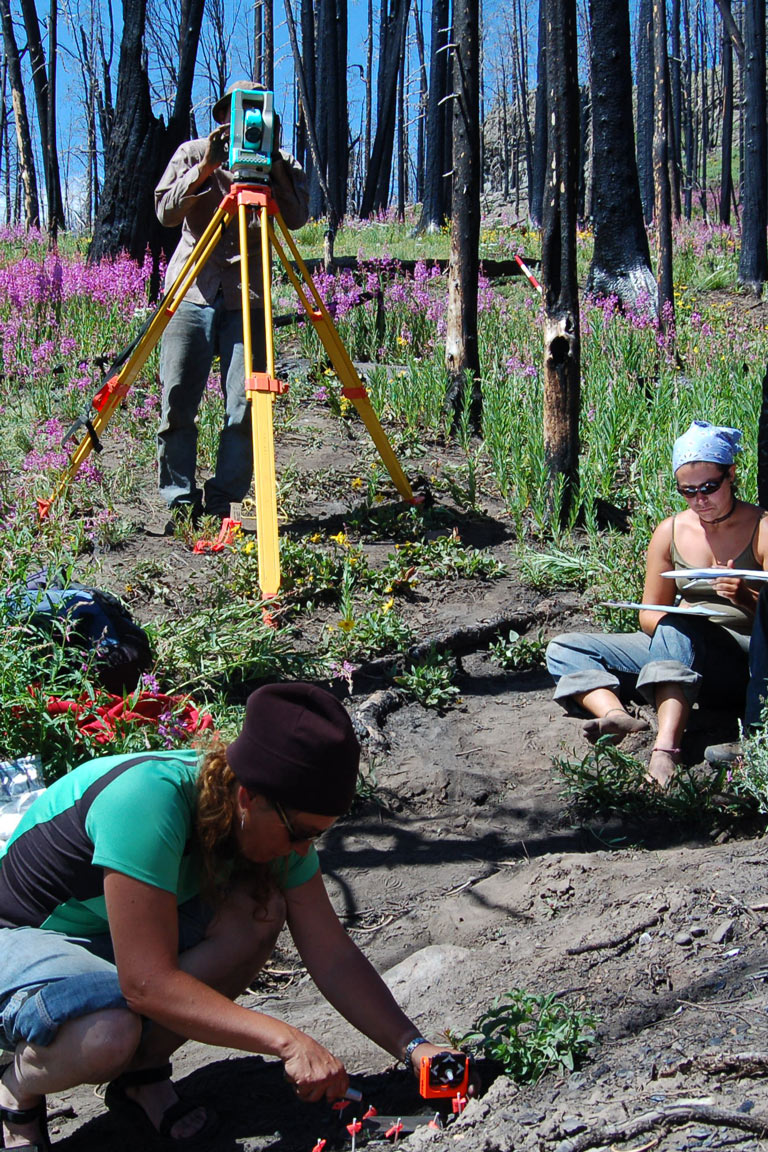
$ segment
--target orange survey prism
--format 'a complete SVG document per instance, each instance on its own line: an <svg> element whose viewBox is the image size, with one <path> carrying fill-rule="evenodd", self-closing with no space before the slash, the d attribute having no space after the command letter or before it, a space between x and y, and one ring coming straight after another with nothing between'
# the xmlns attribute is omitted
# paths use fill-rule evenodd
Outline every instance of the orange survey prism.
<svg viewBox="0 0 768 1152"><path fill-rule="evenodd" d="M469 1057L457 1052L442 1052L430 1057L423 1057L420 1064L419 1089L421 1096L426 1099L454 1097L458 1094L465 1096L469 1080Z"/></svg>

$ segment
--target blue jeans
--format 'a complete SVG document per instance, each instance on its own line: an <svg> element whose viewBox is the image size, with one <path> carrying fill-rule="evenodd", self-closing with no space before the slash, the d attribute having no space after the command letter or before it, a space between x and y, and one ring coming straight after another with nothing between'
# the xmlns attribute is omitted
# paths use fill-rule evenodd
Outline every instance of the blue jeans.
<svg viewBox="0 0 768 1152"><path fill-rule="evenodd" d="M703 685L712 688L720 699L726 697L742 706L748 678L747 653L749 638L700 618L676 615L661 618L652 638L642 632L626 634L599 634L568 633L557 637L549 644L546 655L548 669L557 682L553 698L566 704L571 697L605 687L626 698L636 689L648 703L655 703L655 689L662 684L676 684L681 688L690 704L696 700Z"/></svg>
<svg viewBox="0 0 768 1152"><path fill-rule="evenodd" d="M213 305L199 305L182 301L162 338L160 354L160 377L162 388L162 402L158 441L158 473L160 494L169 507L189 506L197 510L203 506L203 493L196 483L197 435L196 419L215 355L220 356L222 392L226 411L224 426L220 434L214 475L204 485L206 510L217 515L229 515L229 503L241 501L248 491L252 476L251 412L244 385L245 375L241 310L227 310L220 293ZM251 310L254 370L263 370L266 362L263 310Z"/></svg>
<svg viewBox="0 0 768 1152"><path fill-rule="evenodd" d="M89 938L71 937L39 927L0 928L0 1047L12 1051L18 1043L25 1042L45 1047L52 1042L60 1026L69 1020L107 1009L128 1007L121 991L109 934ZM199 897L193 897L178 909L180 954L204 939L213 914Z"/></svg>
<svg viewBox="0 0 768 1152"><path fill-rule="evenodd" d="M763 585L758 600L749 650L750 677L746 695L745 726L746 731L762 726L761 715L764 704L768 697L768 585Z"/></svg>

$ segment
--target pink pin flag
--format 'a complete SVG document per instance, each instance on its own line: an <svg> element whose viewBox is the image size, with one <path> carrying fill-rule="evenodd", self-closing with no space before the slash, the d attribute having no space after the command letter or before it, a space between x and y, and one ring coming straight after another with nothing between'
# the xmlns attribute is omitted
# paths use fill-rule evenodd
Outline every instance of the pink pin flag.
<svg viewBox="0 0 768 1152"><path fill-rule="evenodd" d="M403 1124L399 1118L396 1123L389 1128L385 1133L385 1138L394 1137L396 1143L400 1132L403 1130Z"/></svg>
<svg viewBox="0 0 768 1152"><path fill-rule="evenodd" d="M322 1152L327 1142L325 1138L318 1138L318 1140L314 1147L313 1146L312 1152Z"/></svg>
<svg viewBox="0 0 768 1152"><path fill-rule="evenodd" d="M452 1109L454 1114L461 1114L467 1106L467 1098L457 1093L455 1098L452 1101Z"/></svg>
<svg viewBox="0 0 768 1152"><path fill-rule="evenodd" d="M348 1100L341 1099L333 1103L331 1107L340 1113L349 1106L351 1102Z"/></svg>
<svg viewBox="0 0 768 1152"><path fill-rule="evenodd" d="M377 1111L374 1106L369 1106L368 1110L363 1114L363 1119L369 1119L374 1117L377 1115Z"/></svg>
<svg viewBox="0 0 768 1152"><path fill-rule="evenodd" d="M442 1130L442 1125L439 1121L439 1113L436 1112L434 1118L428 1123L427 1127L438 1130Z"/></svg>

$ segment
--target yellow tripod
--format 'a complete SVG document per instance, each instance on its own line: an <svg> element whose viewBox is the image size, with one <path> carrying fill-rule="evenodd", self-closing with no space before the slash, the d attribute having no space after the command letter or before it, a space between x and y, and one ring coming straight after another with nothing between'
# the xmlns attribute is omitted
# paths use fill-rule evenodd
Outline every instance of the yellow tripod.
<svg viewBox="0 0 768 1152"><path fill-rule="evenodd" d="M65 437L65 442L81 428L86 428L51 499L38 501L41 519L64 491L92 450L100 450L100 435L138 375L151 352L229 224L237 215L242 276L242 311L246 393L251 404L255 503L256 509L259 585L264 597L274 597L280 588L280 574L273 425L274 397L287 391L287 385L275 378L271 278L273 249L278 257L326 351L342 385L342 394L355 405L399 494L410 504L418 501L397 460L330 315L289 232L267 185L234 184L194 247L179 274L135 341L119 356L91 402L88 412L76 421ZM266 358L266 372L253 372L249 266L247 236L249 211L258 211L260 219ZM298 269L298 274L285 254L284 241Z"/></svg>

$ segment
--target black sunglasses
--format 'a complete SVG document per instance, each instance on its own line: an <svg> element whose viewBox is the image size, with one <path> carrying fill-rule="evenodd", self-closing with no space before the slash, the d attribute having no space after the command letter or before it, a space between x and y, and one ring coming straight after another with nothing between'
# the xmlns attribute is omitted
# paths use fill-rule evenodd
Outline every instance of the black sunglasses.
<svg viewBox="0 0 768 1152"><path fill-rule="evenodd" d="M301 843L309 841L313 841L322 835L322 831L315 831L309 833L296 829L290 820L281 804L275 800L271 800L272 805L288 834L288 842L294 844Z"/></svg>
<svg viewBox="0 0 768 1152"><path fill-rule="evenodd" d="M716 479L709 480L697 486L693 485L680 486L678 483L677 488L678 493L687 499L692 499L699 495L706 496L712 494L720 489L727 477L727 473Z"/></svg>

